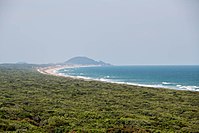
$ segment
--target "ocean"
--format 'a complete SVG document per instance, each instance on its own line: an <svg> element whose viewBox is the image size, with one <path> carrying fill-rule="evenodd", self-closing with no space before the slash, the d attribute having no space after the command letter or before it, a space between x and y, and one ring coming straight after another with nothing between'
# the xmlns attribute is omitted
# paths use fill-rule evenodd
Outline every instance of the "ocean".
<svg viewBox="0 0 199 133"><path fill-rule="evenodd" d="M67 76L75 76L79 78L90 79L91 79L108 82L125 84L143 86L152 87L163 88L167 88L181 90L199 91L199 66L102 66L98 67L86 67L68 68L62 69L57 71L57 73Z"/></svg>

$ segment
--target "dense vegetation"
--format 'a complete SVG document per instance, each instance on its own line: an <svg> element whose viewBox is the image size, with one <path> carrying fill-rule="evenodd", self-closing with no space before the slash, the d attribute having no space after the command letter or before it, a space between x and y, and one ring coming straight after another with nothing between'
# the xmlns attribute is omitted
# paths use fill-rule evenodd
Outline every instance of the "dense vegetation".
<svg viewBox="0 0 199 133"><path fill-rule="evenodd" d="M105 83L94 81L86 81L40 74L34 69L32 65L0 65L0 132L55 132L59 133L64 132L199 132L199 92L184 91L180 91L165 89L159 89L133 86Z"/></svg>

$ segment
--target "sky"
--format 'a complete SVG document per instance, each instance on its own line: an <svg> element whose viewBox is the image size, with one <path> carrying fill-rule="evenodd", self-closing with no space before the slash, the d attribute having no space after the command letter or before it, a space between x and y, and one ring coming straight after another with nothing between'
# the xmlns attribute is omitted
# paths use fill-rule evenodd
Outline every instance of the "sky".
<svg viewBox="0 0 199 133"><path fill-rule="evenodd" d="M56 63L63 62L72 57L79 56L86 56L96 60L100 60L117 65L199 65L199 0L0 0L0 63L13 63L18 62L37 63Z"/></svg>

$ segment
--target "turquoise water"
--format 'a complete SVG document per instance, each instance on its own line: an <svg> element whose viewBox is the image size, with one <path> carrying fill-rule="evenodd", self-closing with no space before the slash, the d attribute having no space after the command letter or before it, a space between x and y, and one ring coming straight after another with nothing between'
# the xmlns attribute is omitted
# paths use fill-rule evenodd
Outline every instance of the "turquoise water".
<svg viewBox="0 0 199 133"><path fill-rule="evenodd" d="M103 81L119 83L123 83L135 85L154 87L170 88L173 89L186 90L199 91L199 66L110 66L106 67L87 67L71 68L67 68L59 70L58 73L59 73L66 76L75 76L81 78L89 79L93 79Z"/></svg>

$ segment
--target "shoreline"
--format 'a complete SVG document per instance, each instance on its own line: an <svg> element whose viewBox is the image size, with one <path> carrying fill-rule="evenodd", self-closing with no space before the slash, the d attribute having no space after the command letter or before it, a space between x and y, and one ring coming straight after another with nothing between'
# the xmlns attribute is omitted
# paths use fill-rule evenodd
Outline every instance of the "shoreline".
<svg viewBox="0 0 199 133"><path fill-rule="evenodd" d="M133 83L123 82L119 82L111 81L104 79L95 79L87 77L80 76L76 76L64 75L60 73L55 72L57 71L65 68L71 68L88 67L99 67L99 65L57 65L55 66L43 67L37 68L37 71L42 74L53 75L53 76L69 78L76 79L80 79L86 81L97 81L106 83L110 83L126 85L137 86L141 87L145 87L164 89L176 90L181 91L179 90L184 91L191 91L198 92L199 90L193 90L188 88L188 89L183 88L183 89L169 87L169 86L156 85L144 84Z"/></svg>
<svg viewBox="0 0 199 133"><path fill-rule="evenodd" d="M89 77L75 76L65 75L56 73L56 71L66 68L71 68L86 67L93 67L93 66L97 67L97 65L57 65L55 66L43 67L37 68L37 71L42 74L51 75L59 77L66 77L75 79L79 79L87 81L97 81L107 83L112 83L124 85L129 85L143 87L157 88L166 89L172 89L172 88L161 86L148 85L144 85L133 83L118 82L103 80L97 79L87 78ZM177 90L176 88L175 90Z"/></svg>
<svg viewBox="0 0 199 133"><path fill-rule="evenodd" d="M66 68L72 68L87 67L96 67L99 65L57 65L55 66L43 67L37 68L37 71L42 74L52 75L54 76L63 77L67 77L75 79L81 79L86 80L86 79L82 77L82 78L76 76L72 76L68 75L68 76L61 74L56 73L56 71Z"/></svg>

